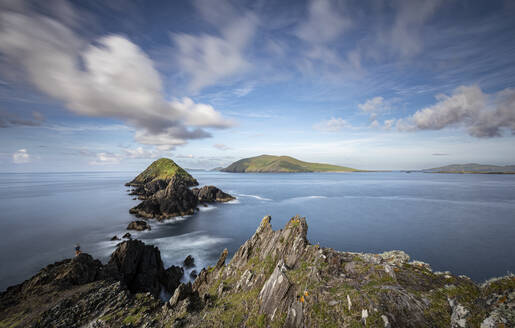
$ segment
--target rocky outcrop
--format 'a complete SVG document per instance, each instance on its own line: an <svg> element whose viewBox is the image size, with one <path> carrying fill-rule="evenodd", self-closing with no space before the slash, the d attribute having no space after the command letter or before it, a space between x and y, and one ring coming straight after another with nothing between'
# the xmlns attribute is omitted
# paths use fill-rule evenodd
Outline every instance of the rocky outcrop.
<svg viewBox="0 0 515 328"><path fill-rule="evenodd" d="M228 251L224 250L214 266L203 269L193 283L180 284L179 280L184 274L183 268L172 267L164 271L158 249L133 240L121 242L105 267L86 254L48 266L28 281L10 288L0 295L0 326L71 327L412 327L513 327L515 322L515 275L498 278L479 285L464 276L433 272L427 264L411 260L403 251L394 251L377 254L342 252L309 244L307 237L307 224L303 217L293 217L282 230L272 230L270 217L265 217L254 235L240 247L228 264ZM155 297L158 283L169 290L171 297L167 303Z"/></svg>
<svg viewBox="0 0 515 328"><path fill-rule="evenodd" d="M197 207L198 202L197 198L189 188L188 184L179 177L173 177L165 189L159 191L135 207L130 210L130 213L139 217L154 218L161 220L171 217L189 215L194 214Z"/></svg>
<svg viewBox="0 0 515 328"><path fill-rule="evenodd" d="M227 202L235 199L234 197L224 192L218 188L214 186L204 186L201 188L195 188L191 190L201 203L222 202Z"/></svg>
<svg viewBox="0 0 515 328"><path fill-rule="evenodd" d="M307 237L307 224L303 217L293 217L282 230L272 231L270 217L265 217L255 233L236 253L228 265L224 265L228 252L223 252L215 266L202 270L192 286L204 303L203 309L180 314L174 309L166 316L170 320L179 320L184 327L234 326L261 327L350 327L355 326L390 327L477 327L495 322L509 326L514 324L515 288L515 277L508 276L498 280L495 287L479 286L466 277L432 272L429 266L423 262L411 261L408 255L401 251L392 251L379 254L341 252L309 244Z"/></svg>
<svg viewBox="0 0 515 328"><path fill-rule="evenodd" d="M186 268L190 268L194 266L195 266L195 264L193 256L189 255L188 255L183 262L184 267Z"/></svg>
<svg viewBox="0 0 515 328"><path fill-rule="evenodd" d="M172 178L164 190L160 190L147 199L143 200L140 204L130 210L130 213L138 217L151 218L162 220L172 217L190 215L194 214L197 209L199 201L208 202L226 202L235 198L213 186L208 186L191 190L186 182L178 176Z"/></svg>
<svg viewBox="0 0 515 328"><path fill-rule="evenodd" d="M134 230L138 231L151 230L151 228L149 224L146 221L142 220L137 220L130 222L128 226L127 225L127 230ZM128 238L130 238L130 234L129 233ZM125 234L124 237L125 239Z"/></svg>
<svg viewBox="0 0 515 328"><path fill-rule="evenodd" d="M201 188L195 188L191 191L190 187L198 185L198 182L188 173L181 168L171 160L167 159L160 159L151 164L147 169L126 185L134 187L130 194L137 195L142 202L138 205L130 209L130 213L138 217L147 218L154 218L161 220L172 217L190 215L194 214L199 203L210 202L226 202L235 198L213 186L205 186Z"/></svg>

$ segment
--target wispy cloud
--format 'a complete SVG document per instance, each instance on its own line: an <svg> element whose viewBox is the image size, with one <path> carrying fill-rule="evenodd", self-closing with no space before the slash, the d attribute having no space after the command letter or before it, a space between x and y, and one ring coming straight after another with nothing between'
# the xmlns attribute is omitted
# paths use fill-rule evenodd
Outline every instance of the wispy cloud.
<svg viewBox="0 0 515 328"><path fill-rule="evenodd" d="M314 129L319 131L326 132L337 132L345 128L350 128L353 126L345 120L341 118L337 118L333 117L331 119L317 123L313 126Z"/></svg>
<svg viewBox="0 0 515 328"><path fill-rule="evenodd" d="M214 144L213 147L219 150L225 151L231 149L230 147L224 144Z"/></svg>
<svg viewBox="0 0 515 328"><path fill-rule="evenodd" d="M12 159L15 164L20 164L29 163L31 159L31 157L27 150L28 149L19 149L12 155Z"/></svg>

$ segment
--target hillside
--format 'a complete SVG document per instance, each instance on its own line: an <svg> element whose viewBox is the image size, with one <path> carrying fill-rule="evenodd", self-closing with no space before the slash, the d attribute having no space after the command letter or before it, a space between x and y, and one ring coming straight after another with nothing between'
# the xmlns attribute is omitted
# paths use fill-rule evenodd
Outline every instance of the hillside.
<svg viewBox="0 0 515 328"><path fill-rule="evenodd" d="M492 165L488 165L472 163L466 164L455 164L434 168L423 170L424 172L439 173L515 173L515 165L503 166Z"/></svg>
<svg viewBox="0 0 515 328"><path fill-rule="evenodd" d="M222 172L245 173L253 172L266 173L264 172L277 173L314 172L353 172L358 170L352 168L341 166L319 163L314 163L306 162L287 156L282 156L262 155L260 156L242 159L233 163L227 167L221 170Z"/></svg>
<svg viewBox="0 0 515 328"><path fill-rule="evenodd" d="M167 158L160 158L154 162L135 178L126 185L130 186L139 185L149 183L156 180L165 180L170 179L175 176L180 176L184 180L191 182L191 185L198 185L197 181L188 173L182 168L178 165L172 160Z"/></svg>

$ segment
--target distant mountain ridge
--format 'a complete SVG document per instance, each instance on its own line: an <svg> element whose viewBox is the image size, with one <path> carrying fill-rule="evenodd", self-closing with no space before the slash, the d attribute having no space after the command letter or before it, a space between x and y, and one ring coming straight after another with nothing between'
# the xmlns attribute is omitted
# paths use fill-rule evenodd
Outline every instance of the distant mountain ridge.
<svg viewBox="0 0 515 328"><path fill-rule="evenodd" d="M347 167L328 164L304 162L289 156L262 155L254 157L241 159L233 163L221 170L222 172L243 173L255 172L256 173L286 173L309 172L349 172L360 171L356 169Z"/></svg>
<svg viewBox="0 0 515 328"><path fill-rule="evenodd" d="M455 164L434 168L424 170L422 171L429 172L454 173L515 173L515 165L511 165L503 166L483 164L471 163L466 164Z"/></svg>

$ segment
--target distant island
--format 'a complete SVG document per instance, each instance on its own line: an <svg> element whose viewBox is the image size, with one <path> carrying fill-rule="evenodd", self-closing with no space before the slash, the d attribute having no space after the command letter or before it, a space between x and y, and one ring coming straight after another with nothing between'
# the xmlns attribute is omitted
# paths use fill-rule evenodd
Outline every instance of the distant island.
<svg viewBox="0 0 515 328"><path fill-rule="evenodd" d="M221 172L244 173L287 173L310 172L355 172L360 170L348 167L319 163L313 163L301 161L292 157L286 156L261 155L256 157L246 158L239 160L220 170Z"/></svg>
<svg viewBox="0 0 515 328"><path fill-rule="evenodd" d="M422 170L423 172L432 173L452 173L485 174L515 174L515 165L500 166L494 165L488 165L473 163L469 163L467 164L455 164L434 168L430 169Z"/></svg>

